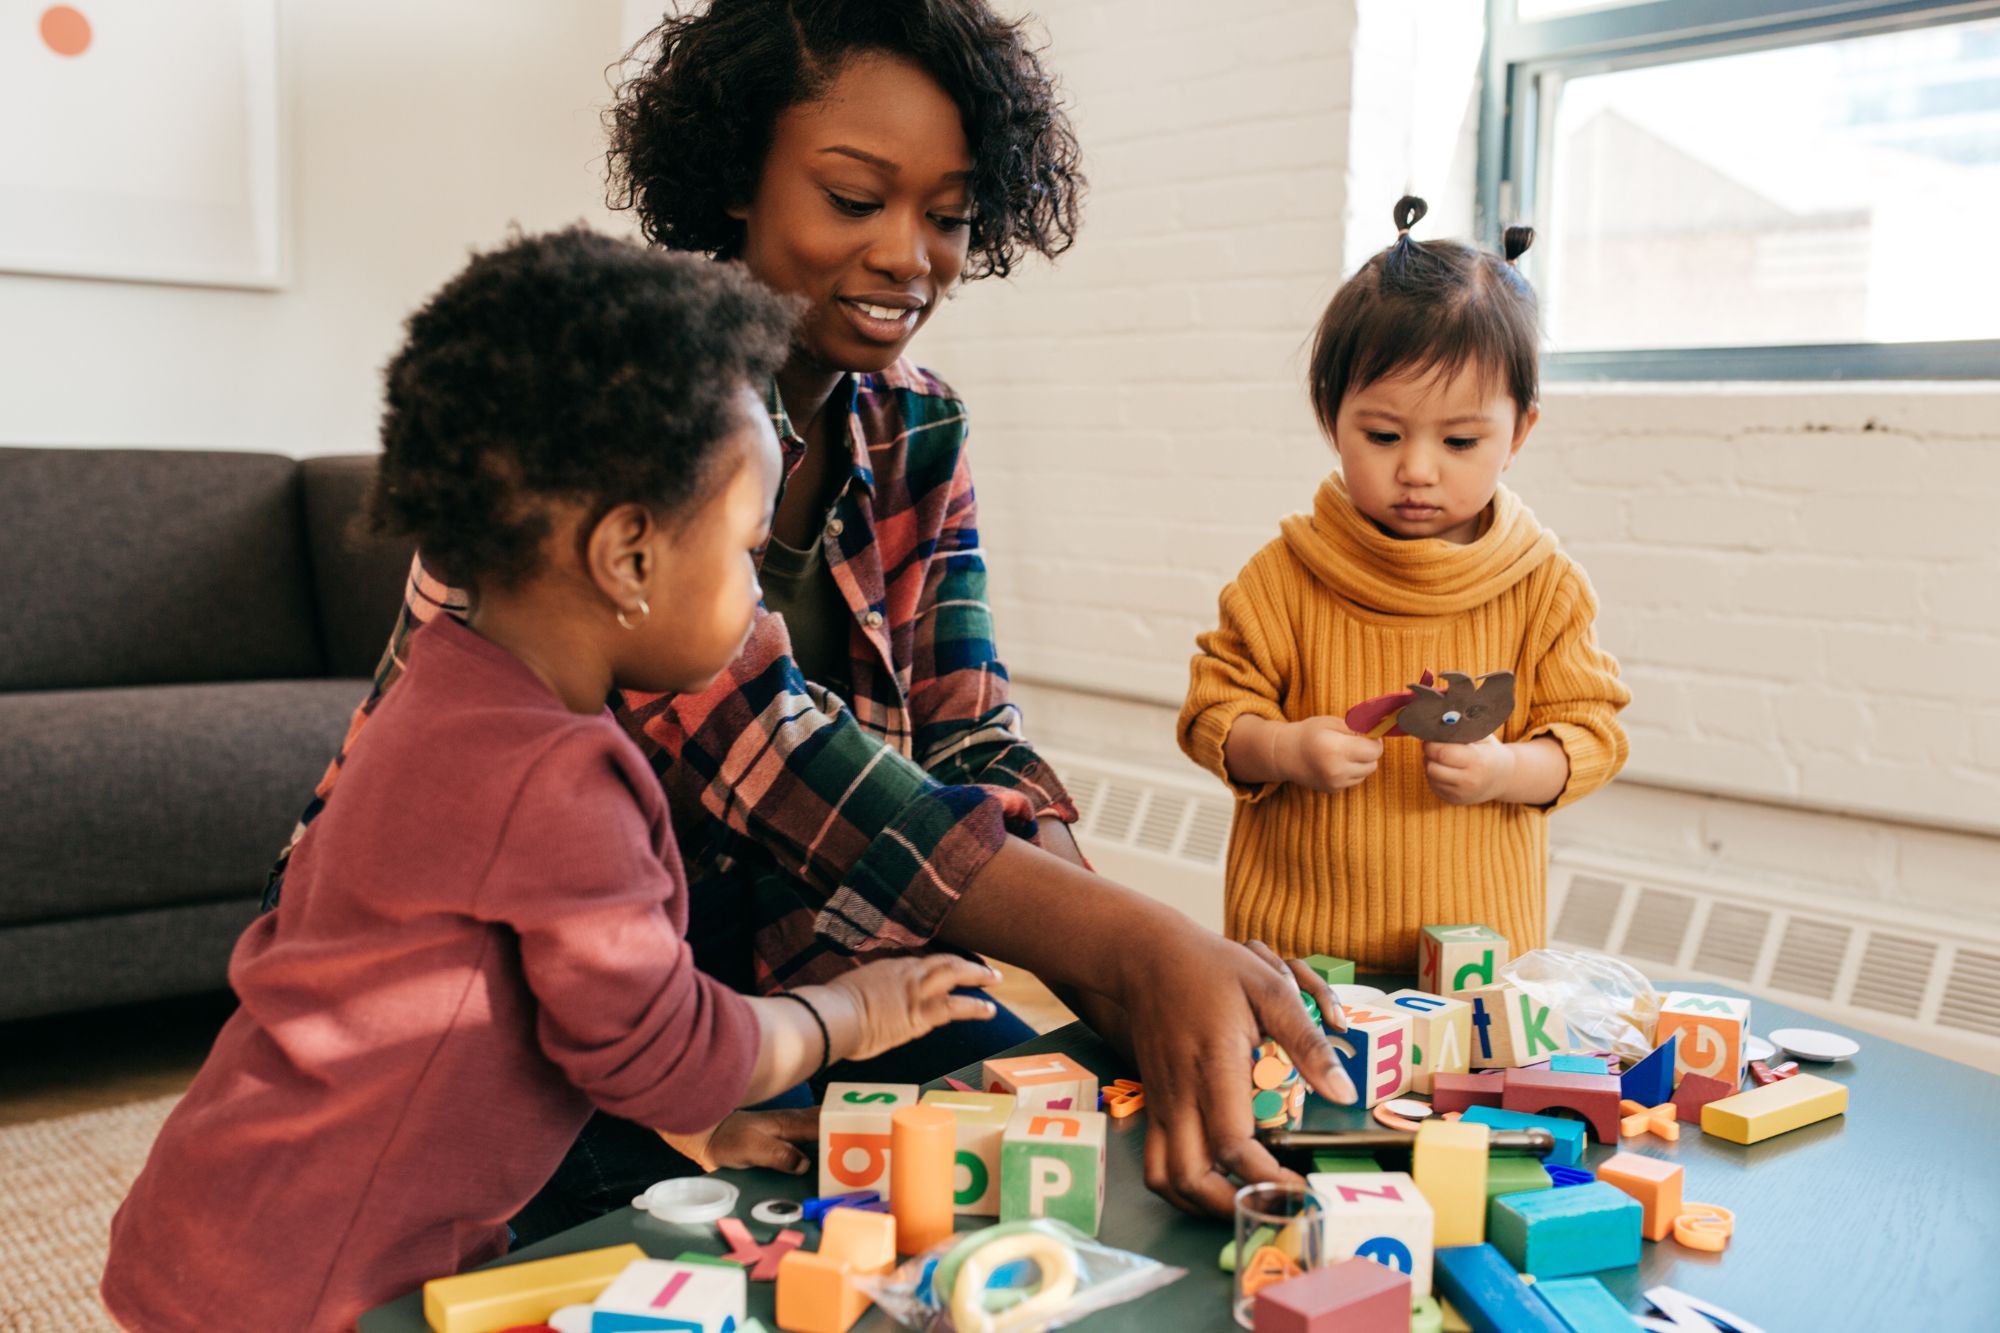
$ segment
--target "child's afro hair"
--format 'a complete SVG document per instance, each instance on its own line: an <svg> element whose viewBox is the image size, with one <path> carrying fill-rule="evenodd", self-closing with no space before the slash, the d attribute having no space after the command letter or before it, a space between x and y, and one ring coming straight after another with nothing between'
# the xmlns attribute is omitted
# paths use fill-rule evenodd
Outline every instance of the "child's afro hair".
<svg viewBox="0 0 2000 1333"><path fill-rule="evenodd" d="M1027 249L1052 258L1074 243L1083 188L1079 147L1053 81L1022 33L1023 22L999 18L983 0L717 0L691 13L678 2L640 47L658 43L651 65L623 84L607 116L612 205L637 209L643 234L662 246L732 257L741 245L742 224L727 212L753 196L780 113L815 98L838 76L845 56L875 51L908 59L931 75L958 106L973 157L967 279L1006 274Z"/></svg>
<svg viewBox="0 0 2000 1333"><path fill-rule="evenodd" d="M375 529L413 537L428 566L458 586L508 586L533 572L550 523L545 500L576 501L598 516L620 502L639 501L671 520L705 495L726 439L742 425L741 392L759 388L789 351L792 306L732 264L666 253L576 227L541 235L514 237L493 252L480 254L407 320L407 342L387 366L382 458L370 509Z"/></svg>

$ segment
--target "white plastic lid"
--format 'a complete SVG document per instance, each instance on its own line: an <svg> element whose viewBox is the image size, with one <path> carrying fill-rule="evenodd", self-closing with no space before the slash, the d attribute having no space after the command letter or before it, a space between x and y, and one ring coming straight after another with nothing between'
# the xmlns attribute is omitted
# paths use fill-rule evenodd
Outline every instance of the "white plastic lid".
<svg viewBox="0 0 2000 1333"><path fill-rule="evenodd" d="M633 1205L659 1220L677 1223L701 1223L715 1221L732 1213L740 1195L736 1186L710 1177L698 1176L659 1181L633 1200Z"/></svg>

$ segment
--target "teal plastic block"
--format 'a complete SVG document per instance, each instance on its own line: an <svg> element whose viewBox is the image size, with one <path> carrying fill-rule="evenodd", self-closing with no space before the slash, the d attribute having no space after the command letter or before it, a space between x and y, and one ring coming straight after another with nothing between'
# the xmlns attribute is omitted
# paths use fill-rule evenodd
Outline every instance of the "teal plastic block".
<svg viewBox="0 0 2000 1333"><path fill-rule="evenodd" d="M1492 1244L1438 1248L1435 1253L1434 1280L1436 1294L1448 1301L1475 1333L1569 1333L1562 1322L1520 1277Z"/></svg>
<svg viewBox="0 0 2000 1333"><path fill-rule="evenodd" d="M1643 1210L1637 1200L1611 1185L1600 1181L1578 1187L1501 1196L1489 1208L1488 1239L1519 1270L1541 1279L1592 1273L1637 1264L1641 1256Z"/></svg>
<svg viewBox="0 0 2000 1333"><path fill-rule="evenodd" d="M1463 1121L1486 1124L1495 1129L1547 1129L1556 1137L1555 1149L1546 1160L1553 1165L1580 1166L1590 1128L1585 1122L1557 1117L1509 1111L1494 1107L1474 1106L1466 1109L1462 1116Z"/></svg>
<svg viewBox="0 0 2000 1333"><path fill-rule="evenodd" d="M1566 1055L1557 1055L1550 1058L1549 1067L1551 1072L1563 1073L1596 1074L1600 1075L1610 1072L1609 1063L1605 1058L1596 1056Z"/></svg>
<svg viewBox="0 0 2000 1333"><path fill-rule="evenodd" d="M1573 1333L1633 1333L1636 1320L1597 1278L1579 1277L1536 1282L1534 1289Z"/></svg>

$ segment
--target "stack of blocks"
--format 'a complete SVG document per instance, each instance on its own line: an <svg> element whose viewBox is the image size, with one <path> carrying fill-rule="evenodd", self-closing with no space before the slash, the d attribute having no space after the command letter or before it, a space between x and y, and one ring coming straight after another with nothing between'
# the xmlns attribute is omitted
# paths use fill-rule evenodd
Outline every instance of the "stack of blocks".
<svg viewBox="0 0 2000 1333"><path fill-rule="evenodd" d="M1429 1295L1432 1284L1432 1259L1435 1243L1435 1212L1410 1175L1402 1172L1348 1173L1313 1173L1307 1180L1322 1209L1322 1261L1330 1263L1352 1258L1368 1259L1408 1276L1413 1295Z"/></svg>
<svg viewBox="0 0 2000 1333"><path fill-rule="evenodd" d="M1067 1223L1090 1236L1098 1233L1104 1199L1107 1116L1099 1111L1070 1112L1018 1109L1004 1129L1001 1148L1001 1194L1000 1217L1003 1222L1048 1217Z"/></svg>

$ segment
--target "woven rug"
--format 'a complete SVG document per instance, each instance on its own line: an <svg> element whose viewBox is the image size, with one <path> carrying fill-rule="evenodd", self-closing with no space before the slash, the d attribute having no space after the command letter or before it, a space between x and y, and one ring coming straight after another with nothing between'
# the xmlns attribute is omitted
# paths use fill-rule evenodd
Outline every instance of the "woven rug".
<svg viewBox="0 0 2000 1333"><path fill-rule="evenodd" d="M142 1167L159 1129L178 1098L178 1093L104 1109L0 1128L0 1254L7 1257L7 1280L0 1284L0 1328L11 1333L76 1333L80 1330L115 1330L97 1299L111 1217Z"/></svg>

